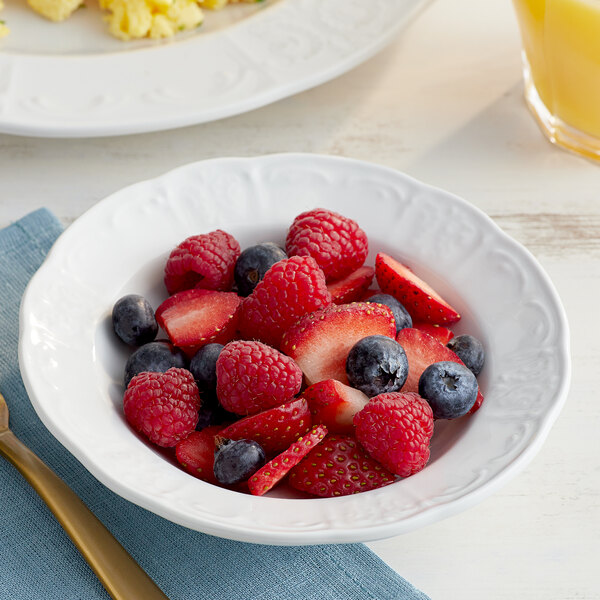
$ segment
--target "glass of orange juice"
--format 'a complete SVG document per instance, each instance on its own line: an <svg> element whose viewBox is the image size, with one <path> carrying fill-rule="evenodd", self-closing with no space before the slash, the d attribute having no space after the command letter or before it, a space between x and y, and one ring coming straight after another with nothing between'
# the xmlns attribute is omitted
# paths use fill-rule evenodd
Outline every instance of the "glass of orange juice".
<svg viewBox="0 0 600 600"><path fill-rule="evenodd" d="M526 101L547 137L554 143L600 161L600 0L513 0L517 15L523 43L523 63Z"/></svg>

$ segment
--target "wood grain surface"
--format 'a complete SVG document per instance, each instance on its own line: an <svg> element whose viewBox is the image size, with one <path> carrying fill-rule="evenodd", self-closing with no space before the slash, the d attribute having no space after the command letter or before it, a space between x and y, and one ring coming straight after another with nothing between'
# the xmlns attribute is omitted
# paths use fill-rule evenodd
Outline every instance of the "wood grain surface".
<svg viewBox="0 0 600 600"><path fill-rule="evenodd" d="M32 139L0 136L0 226L38 207L47 206L68 224L112 191L192 161L219 156L251 156L276 152L299 151L342 155L383 164L450 191L478 206L537 257L554 282L570 318L574 378L567 403L536 459L498 493L466 512L409 534L368 544L382 559L435 600L451 599L470 600L576 600L600 598L600 434L600 402L597 391L600 356L597 298L600 294L600 166L555 148L544 139L523 103L520 63L520 39L509 0L436 0L392 45L370 61L334 81L271 106L219 122L175 131L119 138L76 140Z"/></svg>

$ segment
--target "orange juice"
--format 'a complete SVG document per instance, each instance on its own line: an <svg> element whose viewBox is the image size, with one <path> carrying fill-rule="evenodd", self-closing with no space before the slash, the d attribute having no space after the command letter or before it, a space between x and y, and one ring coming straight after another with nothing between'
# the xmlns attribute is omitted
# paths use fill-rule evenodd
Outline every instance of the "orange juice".
<svg viewBox="0 0 600 600"><path fill-rule="evenodd" d="M600 159L600 0L513 0L517 14L523 42L526 91L527 100L543 128L551 140L592 157Z"/></svg>

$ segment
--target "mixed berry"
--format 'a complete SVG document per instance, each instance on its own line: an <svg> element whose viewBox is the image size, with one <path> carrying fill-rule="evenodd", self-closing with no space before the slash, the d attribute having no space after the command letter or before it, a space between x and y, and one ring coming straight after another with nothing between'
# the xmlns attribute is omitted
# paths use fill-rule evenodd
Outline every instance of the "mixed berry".
<svg viewBox="0 0 600 600"><path fill-rule="evenodd" d="M131 294L121 298L115 303L112 313L112 322L114 331L121 340L127 344L134 346L140 346L154 340L158 332L158 326L153 309L148 301L140 295Z"/></svg>
<svg viewBox="0 0 600 600"><path fill-rule="evenodd" d="M386 253L378 253L373 267L364 264L368 254L367 234L351 219L324 208L301 213L288 227L285 249L270 241L243 248L231 234L220 230L189 237L174 248L165 264L164 281L168 296L154 312L143 296L129 295L118 300L112 309L115 334L126 344L137 347L125 364L123 412L131 427L153 443L172 450L182 469L207 483L261 496L284 480L295 489L320 498L347 495L382 487L420 471L427 465L436 419L455 419L475 412L484 400L476 380L484 365L484 347L471 335L453 336L452 327L460 318L459 313L411 269ZM168 339L155 340L160 329Z"/></svg>

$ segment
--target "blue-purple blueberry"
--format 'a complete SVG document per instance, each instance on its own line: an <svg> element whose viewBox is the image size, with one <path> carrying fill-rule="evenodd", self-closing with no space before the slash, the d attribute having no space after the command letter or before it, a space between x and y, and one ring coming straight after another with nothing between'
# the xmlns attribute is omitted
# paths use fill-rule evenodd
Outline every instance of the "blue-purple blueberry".
<svg viewBox="0 0 600 600"><path fill-rule="evenodd" d="M199 418L195 430L200 431L206 427L216 425L224 425L232 423L241 417L225 410L218 400L216 394L208 392L202 392L201 397L202 403L199 412Z"/></svg>
<svg viewBox="0 0 600 600"><path fill-rule="evenodd" d="M200 392L208 392L216 394L217 379L216 372L216 363L219 356L225 345L215 343L211 343L201 347L191 359L189 368L194 376Z"/></svg>
<svg viewBox="0 0 600 600"><path fill-rule="evenodd" d="M136 375L142 372L165 372L170 368L174 367L181 368L188 368L188 360L184 353L169 342L165 341L156 341L143 345L131 354L125 366L124 381L125 387L127 387L131 379Z"/></svg>
<svg viewBox="0 0 600 600"><path fill-rule="evenodd" d="M388 307L392 311L396 325L396 333L402 329L412 327L413 323L410 315L404 306L394 297L388 294L376 294L368 298L366 302L382 304Z"/></svg>
<svg viewBox="0 0 600 600"><path fill-rule="evenodd" d="M346 371L350 385L371 397L382 393L399 391L406 381L408 374L408 361L404 350L400 344L393 339L382 335L373 335L361 339L351 348L346 361Z"/></svg>
<svg viewBox="0 0 600 600"><path fill-rule="evenodd" d="M263 279L265 274L273 265L281 260L286 259L287 255L283 249L274 243L270 242L263 243L251 246L242 251L236 262L234 273L234 277L237 287L237 291L240 296L246 296L250 295L258 283Z"/></svg>
<svg viewBox="0 0 600 600"><path fill-rule="evenodd" d="M469 335L460 335L454 337L447 343L447 347L452 350L473 373L476 377L479 375L483 367L485 360L485 352L482 344L476 337Z"/></svg>
<svg viewBox="0 0 600 600"><path fill-rule="evenodd" d="M213 468L215 477L221 484L228 485L233 485L245 481L254 473L265 464L266 460L265 453L261 445L253 440L242 439L240 440L231 440L227 439L220 444L215 451L214 466Z"/></svg>
<svg viewBox="0 0 600 600"><path fill-rule="evenodd" d="M142 296L135 294L131 294L123 297L118 300L113 307L112 314L112 320L113 328L118 337L124 342L129 345L136 346L141 346L155 339L158 332L158 325L155 316L154 311L148 301Z"/></svg>
<svg viewBox="0 0 600 600"><path fill-rule="evenodd" d="M435 419L454 419L467 414L474 404L478 393L478 385L475 375L464 365L450 361L441 361L429 365L420 376L418 387L419 393L430 405Z"/></svg>

